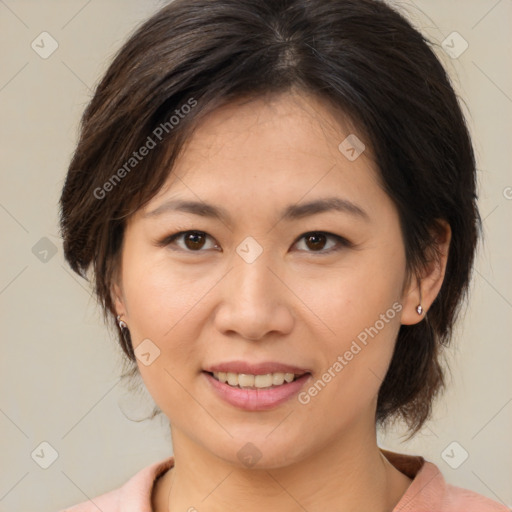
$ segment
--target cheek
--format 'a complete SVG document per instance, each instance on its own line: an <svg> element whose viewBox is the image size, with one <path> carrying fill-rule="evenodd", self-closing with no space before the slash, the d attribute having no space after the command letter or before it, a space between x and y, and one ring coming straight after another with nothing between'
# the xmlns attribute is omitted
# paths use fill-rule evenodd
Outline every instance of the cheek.
<svg viewBox="0 0 512 512"><path fill-rule="evenodd" d="M297 294L317 317L326 334L326 339L332 339L334 344L353 339L366 328L374 325L393 305L401 300L401 292L404 275L404 260L397 254L389 258L375 251L352 255L341 267L320 271L313 280L309 276L295 287ZM397 305L386 317L387 323L399 324L400 315L396 313Z"/></svg>
<svg viewBox="0 0 512 512"><path fill-rule="evenodd" d="M204 287L190 279L182 272L176 272L164 259L159 261L143 253L127 250L123 262L123 285L128 316L128 323L140 373L148 389L159 406L162 407L162 400L178 400L183 391L177 382L183 382L187 372L195 372L198 360L194 357L195 341L198 337L198 322L193 320L197 304L204 292ZM149 352L151 356L141 356Z"/></svg>
<svg viewBox="0 0 512 512"><path fill-rule="evenodd" d="M365 413L372 414L378 392L387 371L393 352L397 334L400 327L399 316L401 305L398 301L385 300L378 294L376 299L367 301L366 308L361 308L351 294L329 305L339 307L338 317L333 317L330 324L335 334L330 333L324 337L319 348L323 353L321 359L323 364L310 387L305 391L312 402L312 409L321 410L331 410L333 415L333 424L340 426L353 421Z"/></svg>
<svg viewBox="0 0 512 512"><path fill-rule="evenodd" d="M141 258L141 266L134 257L131 266L126 265L126 280L125 293L129 307L130 329L133 344L136 355L146 352L145 346L149 347L149 353L155 352L156 356L148 365L144 364L144 356L137 357L138 368L145 385L155 402L168 417L175 421L176 411L191 417L198 414L187 392L191 375L199 371L196 342L198 335L199 324L195 319L195 315L199 308L194 308L203 293L199 293L201 286L192 282L185 276L172 271L171 267L160 262L151 263Z"/></svg>
<svg viewBox="0 0 512 512"><path fill-rule="evenodd" d="M336 403L337 410L342 410L349 414L356 414L373 402L389 365L400 325L400 314L402 307L400 302L404 260L397 254L389 258L384 253L360 255L358 262L338 271L319 283L323 293L314 293L305 286L302 291L305 301L322 321L321 329L325 334L321 339L323 371L311 392L315 396L323 395L318 401L326 407Z"/></svg>
<svg viewBox="0 0 512 512"><path fill-rule="evenodd" d="M128 245L126 251L123 262L123 281L127 308L130 321L137 334L135 341L145 338L155 338L155 341L166 339L199 299L201 295L199 290L200 286L194 283L186 273L173 267L163 253L155 254L149 251L144 251Z"/></svg>

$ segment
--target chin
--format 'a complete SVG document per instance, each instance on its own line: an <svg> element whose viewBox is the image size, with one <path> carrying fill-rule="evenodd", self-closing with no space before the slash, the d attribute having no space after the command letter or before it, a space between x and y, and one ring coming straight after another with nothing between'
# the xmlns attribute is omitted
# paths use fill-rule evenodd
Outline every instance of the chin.
<svg viewBox="0 0 512 512"><path fill-rule="evenodd" d="M274 469L288 466L300 460L305 456L303 443L305 439L290 437L284 428L278 435L277 431L272 433L272 429L251 429L245 428L243 432L239 432L226 442L218 442L209 447L213 454L231 464L249 469Z"/></svg>

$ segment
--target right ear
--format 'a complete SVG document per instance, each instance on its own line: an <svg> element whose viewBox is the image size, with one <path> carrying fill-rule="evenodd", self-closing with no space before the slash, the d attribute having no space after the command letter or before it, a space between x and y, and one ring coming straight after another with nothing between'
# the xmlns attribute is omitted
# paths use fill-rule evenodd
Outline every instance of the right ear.
<svg viewBox="0 0 512 512"><path fill-rule="evenodd" d="M111 298L113 306L117 315L126 315L126 309L124 301L124 295L122 290L122 286L119 279L117 275L115 275L111 283Z"/></svg>

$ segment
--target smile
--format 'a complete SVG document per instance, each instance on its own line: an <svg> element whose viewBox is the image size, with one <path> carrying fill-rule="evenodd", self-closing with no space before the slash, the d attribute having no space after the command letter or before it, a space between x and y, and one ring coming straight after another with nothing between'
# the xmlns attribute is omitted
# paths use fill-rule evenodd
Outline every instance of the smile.
<svg viewBox="0 0 512 512"><path fill-rule="evenodd" d="M278 372L259 375L246 374L242 373L224 372L213 372L214 378L233 387L259 389L269 388L275 386L279 386L293 381L300 376L299 374Z"/></svg>
<svg viewBox="0 0 512 512"><path fill-rule="evenodd" d="M275 408L289 400L300 391L311 377L311 373L305 373L298 375L291 373L274 373L261 375L239 374L228 372L209 372L203 371L202 374L215 395L223 401L237 408L249 411L260 411Z"/></svg>

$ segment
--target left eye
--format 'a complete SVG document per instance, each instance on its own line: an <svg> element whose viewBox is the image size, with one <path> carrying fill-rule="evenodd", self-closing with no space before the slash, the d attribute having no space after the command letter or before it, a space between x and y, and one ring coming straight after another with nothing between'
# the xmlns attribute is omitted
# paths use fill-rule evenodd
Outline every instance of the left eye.
<svg viewBox="0 0 512 512"><path fill-rule="evenodd" d="M344 247L350 247L351 243L343 237L322 231L314 232L316 231L303 234L295 241L294 246L303 240L306 247L305 252L319 253L324 254L339 250ZM177 241L182 239L182 244L178 246L187 252L201 252L205 247L205 240L208 239L214 240L211 236L206 233L201 231L189 230L176 233L167 237L157 244L160 246L166 246L174 244L178 245ZM206 247L206 249L213 248L220 248L215 242L211 247ZM326 248L328 240L332 240L330 246Z"/></svg>
<svg viewBox="0 0 512 512"><path fill-rule="evenodd" d="M304 239L305 246L314 250L310 251L305 252L312 252L329 253L341 249L341 247L347 247L351 245L346 239L340 236L324 232L309 232L301 235L296 243ZM325 251L326 241L330 239L334 241L329 248ZM337 243L339 247L336 247Z"/></svg>

